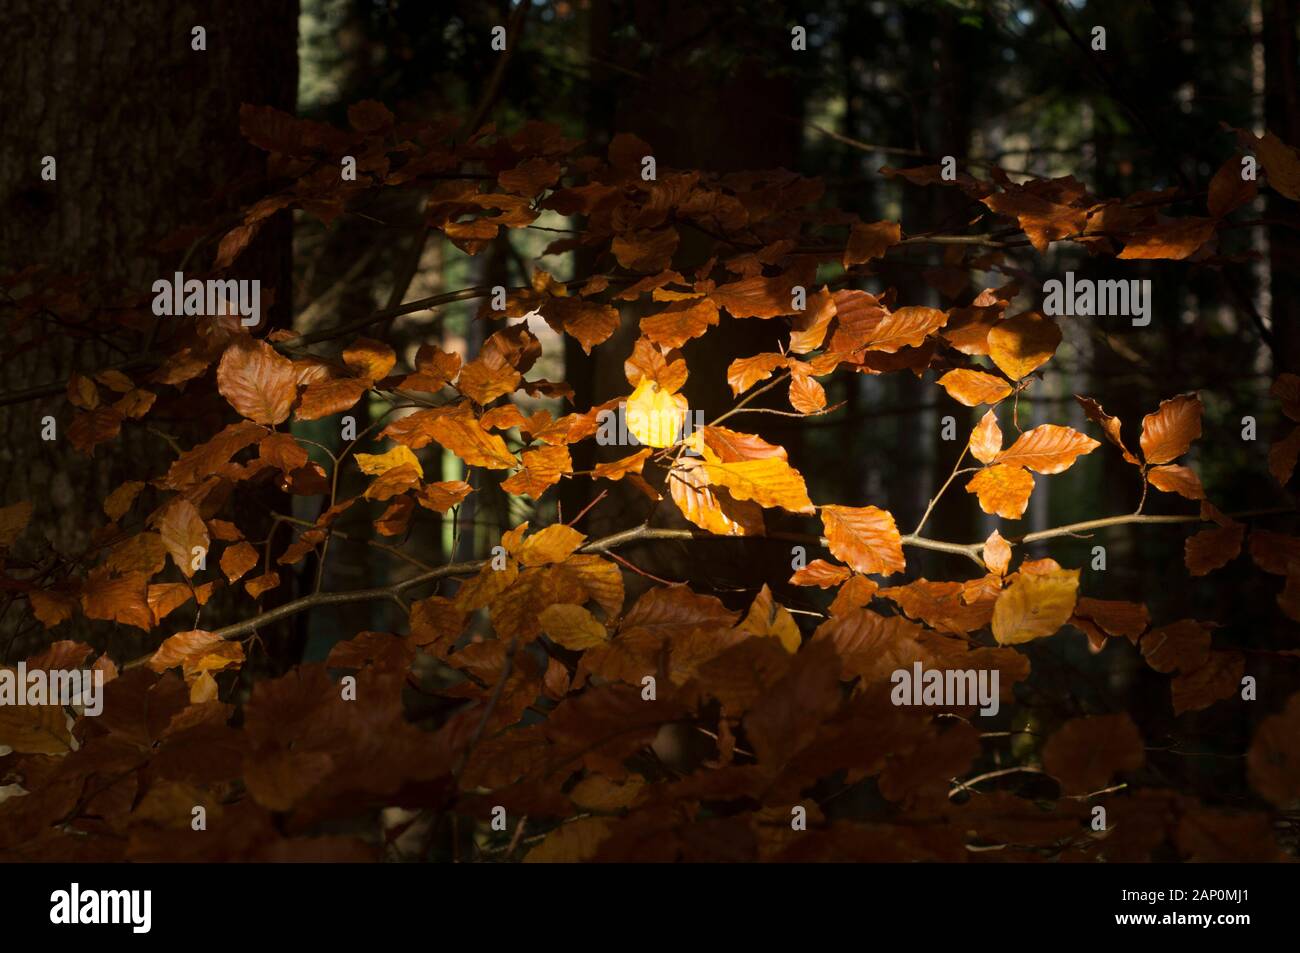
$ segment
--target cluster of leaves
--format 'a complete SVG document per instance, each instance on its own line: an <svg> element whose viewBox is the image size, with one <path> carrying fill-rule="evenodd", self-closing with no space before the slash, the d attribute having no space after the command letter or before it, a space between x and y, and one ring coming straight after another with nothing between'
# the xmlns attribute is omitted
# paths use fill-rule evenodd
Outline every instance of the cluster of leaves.
<svg viewBox="0 0 1300 953"><path fill-rule="evenodd" d="M564 283L542 269L478 319L497 326L472 360L425 343L406 367L388 344L365 333L393 318L392 310L305 334L249 331L234 313L160 324L140 294L114 301L99 317L151 342L145 358L69 379L67 439L83 454L214 387L238 419L107 497L91 549L58 572L7 567L4 579L52 636L28 668L94 667L107 677L102 715L71 717L61 708L0 708L0 771L12 794L0 803L0 855L15 857L276 859L376 857L374 840L322 832L386 806L479 824L488 855L533 859L963 859L986 856L1127 860L1170 851L1188 859L1281 859L1272 819L1300 799L1300 695L1260 725L1246 759L1257 806L1231 812L1156 786L1106 790L1117 776L1141 777L1145 741L1127 713L1066 721L1025 762L1055 781L1040 801L957 785L997 742L972 727L973 706L913 709L890 702L890 674L920 661L927 668L997 670L1004 704L1032 674L1021 645L1074 627L1100 652L1111 638L1131 641L1154 671L1171 674L1173 711L1195 711L1236 696L1245 657L1212 639L1214 622L1184 619L1153 627L1144 604L1080 596L1080 569L1016 555L1024 540L1010 531L970 545L902 534L888 509L814 501L784 448L720 422L781 384L796 415L827 412L825 380L836 374L930 373L955 402L989 408L962 449L978 462L965 486L986 514L1021 519L1039 477L1062 473L1103 444L1071 427L1045 424L1020 432L1014 406L1063 340L1057 323L1035 312L1007 315L1018 284L966 293L970 272L1002 270L1016 246L1076 242L1098 257L1216 261L1216 230L1255 193L1234 156L1209 185L1207 215L1169 218L1161 212L1188 199L1176 189L1099 200L1073 179L941 178L938 166L884 171L918 184L962 189L1023 241L956 244L932 279L957 306L934 309L848 287L895 247L931 237L821 207L820 183L782 170L723 175L663 169L649 182L641 174L650 145L620 134L599 157L540 122L506 135L490 126L457 143L454 125L399 123L377 102L353 106L349 131L245 106L243 132L268 154L268 181L280 183L219 237L211 274L230 268L273 214L293 207L330 224L359 194L396 187L426 191L425 224L470 255L549 210L582 222L547 253L581 250L606 270ZM633 482L665 518L593 540L568 523L508 530L497 558L430 568L381 590L310 594L263 611L262 599L291 583L279 573L325 553L340 516L363 507L379 535L401 543L418 508L445 514L472 493L474 480L429 481L419 451L432 445L458 456L470 471L502 471L506 492L539 500L563 479ZM766 587L741 608L682 585L657 585L630 600L615 548L662 538L763 535L779 511L828 552L795 572L790 584L836 591L816 626L804 625ZM1186 540L1187 571L1204 576L1240 554L1248 527L1217 509L1183 457L1202 432L1199 396L1175 395L1143 419L1136 455L1098 401L1079 397L1086 416L1149 486L1199 502L1203 528ZM241 672L263 628L315 605L372 599L395 601L410 621L404 632L363 632L335 646L327 661L248 683ZM727 320L782 321L789 338L779 351L736 356L725 372L737 405L678 440L688 368L681 349ZM525 414L513 396L572 397L566 383L528 377L542 352L526 318L536 315L590 353L623 360L629 393L596 406ZM241 527L240 493L263 484L322 504L281 548ZM645 447L577 473L569 448L596 437L602 413L619 405L671 425L638 432ZM394 410L322 466L291 425L343 414L376 394ZM1279 607L1300 620L1300 538L1253 528L1248 552L1262 570L1287 577ZM87 619L139 629L159 646L141 659L114 659L57 631ZM77 287L24 274L9 278L16 316L84 311ZM876 578L907 573L906 547L962 553L979 568L972 578L883 585ZM175 630L178 609L243 583L247 615L220 628ZM1269 135L1255 143L1272 187L1294 198L1300 158ZM672 267L684 228L709 236L713 254L684 272ZM628 354L605 355L624 308L637 307L641 332ZM13 547L29 526L30 501L0 510L0 546ZM1300 427L1269 455L1274 476L1285 485L1300 449ZM1300 422L1300 379L1283 376L1273 389L1288 417ZM432 725L411 719L410 688L443 703ZM684 736L708 750L683 767L664 752ZM343 467L372 477L358 496L338 498ZM511 833L494 835L486 824L497 806L512 819ZM1094 803L1110 811L1107 832L1089 825ZM191 832L193 806L208 809L208 832ZM342 156L356 157L357 180L339 177ZM216 551L209 570L195 570L194 551ZM807 810L808 830L791 829L792 808ZM832 800L854 787L856 814ZM434 582L451 592L411 599ZM489 296L482 287L437 302Z"/></svg>

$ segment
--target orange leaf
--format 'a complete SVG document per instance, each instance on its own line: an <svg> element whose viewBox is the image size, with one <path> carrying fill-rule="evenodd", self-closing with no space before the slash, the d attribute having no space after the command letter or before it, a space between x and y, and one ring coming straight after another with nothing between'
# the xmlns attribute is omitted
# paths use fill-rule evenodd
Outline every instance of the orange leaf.
<svg viewBox="0 0 1300 953"><path fill-rule="evenodd" d="M1020 574L998 598L993 611L992 626L994 636L999 645L1019 644L1054 634L1069 620L1075 608L1079 579L1079 570L1063 570L1031 575Z"/></svg>
<svg viewBox="0 0 1300 953"><path fill-rule="evenodd" d="M732 362L727 371L727 380L733 392L737 396L757 383L770 377L775 369L788 363L784 354L766 353L747 358L736 359Z"/></svg>
<svg viewBox="0 0 1300 953"><path fill-rule="evenodd" d="M880 221L872 224L856 223L852 226L842 262L845 269L860 263L883 256L888 248L898 243L901 239L901 228L897 222Z"/></svg>
<svg viewBox="0 0 1300 953"><path fill-rule="evenodd" d="M768 457L763 459L723 462L705 461L704 466L710 485L726 487L734 499L741 500L752 500L762 506L783 508L793 512L810 513L814 511L803 477L781 457Z"/></svg>
<svg viewBox="0 0 1300 953"><path fill-rule="evenodd" d="M966 406L971 407L983 404L994 404L1010 394L1013 389L1006 382L990 374L962 368L949 371L937 381L947 392L949 396Z"/></svg>
<svg viewBox="0 0 1300 953"><path fill-rule="evenodd" d="M562 476L572 472L572 462L568 448L563 446L544 446L538 449L525 450L522 455L523 469L502 483L502 488L510 493L530 496L535 499L540 497L547 488L559 482Z"/></svg>
<svg viewBox="0 0 1300 953"><path fill-rule="evenodd" d="M565 525L554 524L526 538L519 550L518 557L521 563L526 566L535 566L563 562L581 546L586 537L581 533Z"/></svg>
<svg viewBox="0 0 1300 953"><path fill-rule="evenodd" d="M243 576L257 564L259 557L256 549L247 542L240 542L232 546L228 546L222 554L220 565L229 582L233 583Z"/></svg>
<svg viewBox="0 0 1300 953"><path fill-rule="evenodd" d="M1119 418L1107 414L1098 402L1089 398L1075 395L1076 401L1080 404L1088 418L1102 427L1104 435L1117 447L1122 451L1123 459L1134 465L1140 465L1139 461L1127 448L1123 441L1121 434L1121 422Z"/></svg>
<svg viewBox="0 0 1300 953"><path fill-rule="evenodd" d="M789 581L792 585L809 586L816 586L820 588L830 588L838 585L848 579L852 573L847 567L833 564L821 559L815 559L805 567L797 570Z"/></svg>
<svg viewBox="0 0 1300 953"><path fill-rule="evenodd" d="M980 422L973 430L969 440L969 446L973 456L982 463L989 463L996 459L1002 448L1003 435L998 424L994 410L990 409L983 417Z"/></svg>
<svg viewBox="0 0 1300 953"><path fill-rule="evenodd" d="M599 463L593 468L593 477L609 479L613 481L619 481L625 475L629 473L640 473L645 462L651 454L651 448L645 448L614 461Z"/></svg>
<svg viewBox="0 0 1300 953"><path fill-rule="evenodd" d="M379 380L387 376L392 370L396 362L396 356L392 348L382 341L362 337L355 340L342 354L344 362L356 375L370 382Z"/></svg>
<svg viewBox="0 0 1300 953"><path fill-rule="evenodd" d="M673 348L679 347L687 341L704 335L710 327L718 324L719 314L717 305L708 297L672 303L665 310L643 318L640 324L642 334L651 341L662 346Z"/></svg>
<svg viewBox="0 0 1300 953"><path fill-rule="evenodd" d="M941 310L927 307L911 306L902 308L889 314L875 326L866 346L868 350L894 353L904 347L914 347L919 345L932 333L945 325L949 315Z"/></svg>
<svg viewBox="0 0 1300 953"><path fill-rule="evenodd" d="M681 458L670 471L667 480L670 495L685 518L698 527L716 535L737 536L763 535L764 530L762 507L753 502L736 500L727 489L711 484L703 462L692 458Z"/></svg>
<svg viewBox="0 0 1300 953"><path fill-rule="evenodd" d="M1209 240L1214 233L1215 221L1209 218L1196 218L1190 217L1170 222L1164 222L1134 234L1126 243L1124 249L1117 257L1121 259L1157 259L1182 260L1190 256Z"/></svg>
<svg viewBox="0 0 1300 953"><path fill-rule="evenodd" d="M1045 475L1059 473L1069 468L1078 456L1089 453L1098 446L1098 442L1070 428L1050 424L1038 426L1021 434L1011 446L996 457L998 463L1026 468Z"/></svg>
<svg viewBox="0 0 1300 953"><path fill-rule="evenodd" d="M826 505L821 508L821 515L830 550L834 555L860 573L888 575L905 570L905 562L900 535L892 515L888 511L872 506L858 508L834 505Z"/></svg>
<svg viewBox="0 0 1300 953"><path fill-rule="evenodd" d="M1006 575L1012 553L1010 546L1000 533L995 529L987 539L983 548L983 558L988 569L1000 575Z"/></svg>
<svg viewBox="0 0 1300 953"><path fill-rule="evenodd" d="M1177 465L1165 465L1152 468L1147 472L1147 479L1154 486L1162 491L1175 493L1192 500L1205 500L1205 494L1198 476L1188 467Z"/></svg>
<svg viewBox="0 0 1300 953"><path fill-rule="evenodd" d="M201 549L204 555L211 544L207 528L196 507L188 499L178 498L167 509L158 525L162 541L175 564L188 579L194 572L192 565L196 557L195 549Z"/></svg>
<svg viewBox="0 0 1300 953"><path fill-rule="evenodd" d="M1181 395L1162 402L1156 412L1144 417L1140 443L1143 455L1148 464L1161 464L1170 462L1187 452L1191 443L1201 435L1202 404L1198 396L1194 393Z"/></svg>
<svg viewBox="0 0 1300 953"><path fill-rule="evenodd" d="M1034 487L1033 476L1022 468L996 464L976 473L966 487L967 492L975 493L984 512L1010 519L1018 519L1022 517Z"/></svg>
<svg viewBox="0 0 1300 953"><path fill-rule="evenodd" d="M297 375L292 362L278 353L264 341L241 337L235 339L226 350L218 366L217 379L219 391L240 414L257 423L275 425L287 419L297 392Z"/></svg>
<svg viewBox="0 0 1300 953"><path fill-rule="evenodd" d="M1053 321L1035 312L1026 312L997 323L989 330L987 338L989 355L1000 370L1013 380L1021 380L1046 362L1054 355L1063 337L1059 328Z"/></svg>

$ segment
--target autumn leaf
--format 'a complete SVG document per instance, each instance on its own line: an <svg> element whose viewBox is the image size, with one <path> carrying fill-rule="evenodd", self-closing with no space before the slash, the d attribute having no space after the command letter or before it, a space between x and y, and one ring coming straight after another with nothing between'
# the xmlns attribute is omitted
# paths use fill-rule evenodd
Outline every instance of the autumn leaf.
<svg viewBox="0 0 1300 953"><path fill-rule="evenodd" d="M0 547L12 546L29 523L33 512L33 504L29 501L22 501L0 509Z"/></svg>
<svg viewBox="0 0 1300 953"><path fill-rule="evenodd" d="M1205 499L1205 494L1198 476L1188 467L1176 465L1165 465L1151 468L1147 472L1147 479L1156 488L1166 492L1176 493L1188 499L1195 500Z"/></svg>
<svg viewBox="0 0 1300 953"><path fill-rule="evenodd" d="M847 567L833 564L820 559L815 559L806 566L796 571L789 581L792 585L809 586L816 586L820 588L829 588L839 585L850 577L851 572Z"/></svg>
<svg viewBox="0 0 1300 953"><path fill-rule="evenodd" d="M1062 339L1060 328L1051 320L1035 312L1026 312L997 323L990 329L987 336L989 355L998 368L1012 380L1021 380L1048 361L1055 353Z"/></svg>
<svg viewBox="0 0 1300 953"><path fill-rule="evenodd" d="M1062 783L1062 790L1085 794L1100 790L1108 784L1116 774L1137 771L1145 762L1145 751L1142 739L1129 714L1120 713L1111 715L1093 716L1070 720L1049 738L1043 749L1043 764L1046 771Z"/></svg>
<svg viewBox="0 0 1300 953"><path fill-rule="evenodd" d="M259 555L256 549L246 542L240 542L232 546L228 546L223 553L220 562L221 568L229 582L233 583L243 576L259 562Z"/></svg>
<svg viewBox="0 0 1300 953"><path fill-rule="evenodd" d="M982 463L988 464L993 462L1001 451L1003 440L1003 435L998 423L994 410L990 409L981 419L979 423L973 430L969 439L969 447L973 456Z"/></svg>
<svg viewBox="0 0 1300 953"><path fill-rule="evenodd" d="M1120 449L1124 460L1134 465L1140 465L1139 461L1127 448L1123 441L1121 434L1121 422L1119 418L1107 414L1098 402L1086 397L1075 395L1076 401L1080 404L1089 420L1099 424L1102 428L1104 434L1110 442Z"/></svg>
<svg viewBox="0 0 1300 953"><path fill-rule="evenodd" d="M403 466L413 467L419 477L423 477L423 470L418 459L409 447L400 444L382 454L374 454L356 453L354 457L358 466L362 472L368 475L380 476L395 468Z"/></svg>
<svg viewBox="0 0 1300 953"><path fill-rule="evenodd" d="M842 259L843 266L846 270L854 265L876 258L882 257L889 248L901 241L901 228L897 222L880 221L871 224L855 223L851 228L849 238Z"/></svg>
<svg viewBox="0 0 1300 953"><path fill-rule="evenodd" d="M1191 576L1203 576L1214 570L1221 568L1240 554L1244 537L1245 527L1237 522L1226 526L1215 527L1203 530L1189 537L1185 543L1185 564Z"/></svg>
<svg viewBox="0 0 1300 953"><path fill-rule="evenodd" d="M678 461L669 472L667 482L669 494L685 518L698 527L712 534L727 536L755 536L764 534L763 510L755 502L736 500L725 487L712 485L703 461L684 457Z"/></svg>
<svg viewBox="0 0 1300 953"><path fill-rule="evenodd" d="M1214 218L1190 218L1161 223L1136 233L1126 241L1124 249L1117 257L1121 259L1158 259L1181 260L1192 255L1213 236L1215 225Z"/></svg>
<svg viewBox="0 0 1300 953"><path fill-rule="evenodd" d="M658 313L642 318L640 326L642 335L662 347L679 348L689 340L703 336L710 327L718 324L719 314L717 305L707 297L673 303Z"/></svg>
<svg viewBox="0 0 1300 953"><path fill-rule="evenodd" d="M392 348L384 342L362 337L355 340L349 347L345 348L342 355L344 362L353 373L368 382L374 382L387 376L396 364L396 356Z"/></svg>
<svg viewBox="0 0 1300 953"><path fill-rule="evenodd" d="M1018 519L1022 517L1034 488L1034 480L1030 473L1018 467L996 464L978 471L967 484L965 491L976 494L982 510L986 513L1010 519Z"/></svg>
<svg viewBox="0 0 1300 953"><path fill-rule="evenodd" d="M727 380L734 395L739 395L760 381L767 379L775 369L784 366L788 360L784 354L766 353L747 358L735 359L727 370Z"/></svg>
<svg viewBox="0 0 1300 953"><path fill-rule="evenodd" d="M983 557L985 564L989 569L999 575L1006 575L1012 553L1010 546L996 529L990 535L983 546Z"/></svg>
<svg viewBox="0 0 1300 953"><path fill-rule="evenodd" d="M892 515L887 511L871 506L858 508L826 504L820 511L830 550L834 555L860 573L888 575L905 570L905 564L900 535Z"/></svg>
<svg viewBox="0 0 1300 953"><path fill-rule="evenodd" d="M775 602L769 587L765 584L755 598L745 618L738 624L737 628L754 636L777 638L788 653L793 653L799 650L801 642L801 635L793 617L787 609Z"/></svg>
<svg viewBox="0 0 1300 953"><path fill-rule="evenodd" d="M527 537L524 541L518 553L519 561L526 566L534 566L562 562L578 549L585 539L583 534L565 525L555 524Z"/></svg>
<svg viewBox="0 0 1300 953"><path fill-rule="evenodd" d="M196 507L187 499L179 498L168 507L158 525L163 544L177 567L189 579L194 573L193 563L200 553L205 556L210 544L209 532Z"/></svg>
<svg viewBox="0 0 1300 953"><path fill-rule="evenodd" d="M705 461L704 468L710 484L725 487L735 500L752 500L762 506L783 508L793 512L810 513L814 511L803 477L782 458L768 457L763 459L726 462Z"/></svg>
<svg viewBox="0 0 1300 953"><path fill-rule="evenodd" d="M603 625L587 610L579 605L555 604L543 609L539 617L542 630L551 640L569 649L577 651L603 644L608 640L608 635Z"/></svg>
<svg viewBox="0 0 1300 953"><path fill-rule="evenodd" d="M219 391L239 413L255 423L276 425L287 419L297 392L297 376L292 362L279 354L265 341L248 338L237 338L228 346L218 366L217 379Z"/></svg>
<svg viewBox="0 0 1300 953"><path fill-rule="evenodd" d="M1144 417L1140 442L1143 455L1147 464L1162 464L1171 462L1186 453L1192 442L1201 436L1202 403L1196 394L1184 394L1162 402L1157 411Z"/></svg>
<svg viewBox="0 0 1300 953"><path fill-rule="evenodd" d="M1001 379L986 373L960 368L948 372L937 381L953 399L968 407L996 403L1013 392L1011 386Z"/></svg>
<svg viewBox="0 0 1300 953"><path fill-rule="evenodd" d="M1013 444L996 457L996 463L1021 467L1046 475L1060 473L1072 466L1077 456L1089 453L1100 445L1097 441L1068 427L1046 424L1034 428L1021 434Z"/></svg>
<svg viewBox="0 0 1300 953"><path fill-rule="evenodd" d="M894 353L904 347L916 347L932 333L945 325L949 315L942 310L925 307L911 306L899 309L889 314L875 326L866 343L867 350Z"/></svg>
<svg viewBox="0 0 1300 953"><path fill-rule="evenodd" d="M1006 645L1019 644L1054 634L1068 621L1075 607L1079 582L1079 570L1060 570L1036 575L1020 575L998 598L993 610L992 625L994 637L999 644Z"/></svg>
<svg viewBox="0 0 1300 953"><path fill-rule="evenodd" d="M671 446L676 442L685 421L688 408L685 397L661 389L650 380L642 380L628 399L624 410L627 429L642 445L658 448Z"/></svg>

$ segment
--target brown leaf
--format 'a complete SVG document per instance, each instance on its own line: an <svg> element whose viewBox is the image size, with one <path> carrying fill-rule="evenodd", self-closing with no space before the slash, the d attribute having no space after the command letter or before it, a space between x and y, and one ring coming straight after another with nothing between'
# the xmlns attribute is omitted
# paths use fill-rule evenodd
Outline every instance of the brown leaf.
<svg viewBox="0 0 1300 953"><path fill-rule="evenodd" d="M1190 468L1179 465L1161 465L1147 471L1147 479L1154 486L1162 491L1175 493L1192 500L1205 500L1205 494L1198 476Z"/></svg>
<svg viewBox="0 0 1300 953"><path fill-rule="evenodd" d="M888 248L898 243L901 239L901 228L897 222L880 221L871 224L856 223L852 226L842 261L843 266L846 270L852 266L884 255Z"/></svg>
<svg viewBox="0 0 1300 953"><path fill-rule="evenodd" d="M1247 757L1248 778L1253 789L1280 810L1290 809L1300 798L1300 750L1295 743L1300 734L1300 693L1292 694L1281 711L1264 719L1256 730Z"/></svg>
<svg viewBox="0 0 1300 953"><path fill-rule="evenodd" d="M1140 465L1140 461L1129 451L1122 440L1121 431L1121 422L1119 418L1107 414L1098 402L1089 398L1075 395L1076 401L1080 404L1088 418L1102 427L1104 435L1117 447L1122 451L1123 459L1134 465Z"/></svg>
<svg viewBox="0 0 1300 953"><path fill-rule="evenodd" d="M219 391L240 414L256 423L276 425L287 419L297 392L297 375L292 362L278 353L264 341L239 336L228 346L218 366L217 379Z"/></svg>
<svg viewBox="0 0 1300 953"><path fill-rule="evenodd" d="M1153 670L1164 673L1180 672L1189 673L1198 669L1208 661L1211 642L1210 630L1200 623L1190 619L1186 619L1153 629L1143 636L1140 643L1142 654Z"/></svg>
<svg viewBox="0 0 1300 953"><path fill-rule="evenodd" d="M1211 651L1207 663L1191 672L1180 674L1171 680L1172 703L1175 715L1207 708L1219 701L1237 694L1244 671L1244 656L1238 651Z"/></svg>
<svg viewBox="0 0 1300 953"><path fill-rule="evenodd" d="M730 365L727 372L727 380L734 394L738 396L760 381L767 379L776 368L783 366L788 362L784 354L766 353L747 358L736 359Z"/></svg>
<svg viewBox="0 0 1300 953"><path fill-rule="evenodd" d="M1090 793L1106 787L1117 772L1134 772L1143 766L1145 755L1143 741L1131 718L1125 713L1086 717L1067 721L1047 742L1043 750L1043 764L1046 771L1061 782L1063 792Z"/></svg>
<svg viewBox="0 0 1300 953"><path fill-rule="evenodd" d="M847 567L833 564L820 559L815 559L805 567L797 570L789 581L792 585L809 586L816 586L820 588L830 588L838 585L850 577L851 572Z"/></svg>
<svg viewBox="0 0 1300 953"><path fill-rule="evenodd" d="M1185 543L1185 563L1191 576L1203 576L1225 565L1240 554L1245 529L1242 524L1235 523L1227 526L1215 527L1201 531L1188 538Z"/></svg>
<svg viewBox="0 0 1300 953"><path fill-rule="evenodd" d="M1253 200L1257 193L1257 183L1253 180L1244 180L1242 175L1243 167L1241 157L1234 155L1224 162L1211 180L1208 190L1207 206L1211 216L1220 218Z"/></svg>
<svg viewBox="0 0 1300 953"><path fill-rule="evenodd" d="M185 498L178 498L167 509L158 525L162 541L176 566L189 579L194 573L193 563L197 555L194 550L199 549L205 557L211 543L207 528L197 508Z"/></svg>
<svg viewBox="0 0 1300 953"><path fill-rule="evenodd" d="M223 552L220 562L221 568L229 582L233 583L243 576L257 564L259 557L257 550L247 542L240 542L228 547Z"/></svg>

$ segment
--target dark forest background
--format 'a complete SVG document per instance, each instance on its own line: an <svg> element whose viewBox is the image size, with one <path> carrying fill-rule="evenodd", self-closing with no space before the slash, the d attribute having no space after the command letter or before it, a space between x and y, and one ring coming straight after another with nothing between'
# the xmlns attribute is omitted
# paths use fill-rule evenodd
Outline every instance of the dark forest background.
<svg viewBox="0 0 1300 953"><path fill-rule="evenodd" d="M958 231L979 214L957 190L916 188L878 171L957 157L961 166L1000 166L1016 177L1073 175L1100 197L1206 182L1236 148L1227 124L1300 142L1296 0L1088 0L952 0L808 3L581 0L524 4L430 0L251 0L215 3L91 4L6 0L0 13L0 77L7 94L0 108L5 160L0 166L0 253L5 271L37 263L143 288L182 261L185 249L158 251L157 241L187 223L235 211L255 193L265 157L239 137L239 104L257 103L344 125L348 104L377 98L404 120L455 114L494 120L502 129L545 118L599 153L617 132L633 132L652 144L661 166L727 171L779 166L825 180L827 205L915 230ZM1155 298L1150 326L1133 329L1126 318L1063 319L1065 342L1033 396L1020 402L1021 423L1086 424L1072 394L1098 394L1109 412L1133 423L1170 395L1200 389L1206 406L1205 433L1189 461L1224 511L1285 503L1267 471L1266 451L1280 424L1267 386L1280 371L1300 372L1300 234L1293 210L1271 190L1257 198L1253 217L1269 224L1223 235L1235 265L1206 271L1184 263L1096 261L1068 243L1020 260L1023 294L1008 313L1039 306L1042 282L1051 277L1150 278ZM526 285L536 257L572 223L551 212L471 258L421 226L422 196L414 193L352 208L329 228L302 216L265 231L239 268L276 289L273 324L305 330L408 300L478 284ZM957 413L959 435L979 418L945 398L931 378L837 376L828 397L843 409L806 421L764 416L758 432L789 449L814 498L889 507L902 526L914 526L962 446L942 438L941 417ZM38 345L11 348L0 366L0 472L5 502L32 498L49 545L71 551L91 528L85 511L149 458L170 459L168 440L143 431L76 463L36 438L32 422L52 400L44 386L103 356L104 342L51 327ZM1189 581L1182 568L1183 529L1121 525L1050 547L1062 565L1089 565L1094 545L1106 547L1107 571L1089 573L1088 595L1147 602L1155 619L1229 619L1241 648L1274 635L1276 582L1239 560L1207 580ZM1167 679L1144 667L1132 646L1114 643L1095 659L1080 635L1030 646L1034 667L1062 716L1097 710L1167 711ZM505 529L527 518L539 526L588 503L589 481L569 481L541 509L485 483L452 518L420 513L411 536L427 561L482 557ZM1253 706L1222 706L1169 724L1148 762L1172 784L1231 800L1219 768L1243 750ZM1019 532L1134 510L1143 486L1116 453L1099 451L1037 489ZM1007 279L947 269L942 246L918 245L892 255L865 289L895 288L907 303L949 307ZM663 546L637 556L656 575L689 581L743 607L762 584L748 549ZM582 408L627 391L619 359L634 338L637 316L626 308L622 334L591 357L541 326L544 377L570 381ZM772 349L778 329L738 321L691 350L692 401L711 417L731 404L724 371L732 356ZM332 607L298 617L274 664L322 658L339 638L393 625L390 605ZM474 357L485 329L468 301L434 324L427 314L398 318L387 337L404 357L425 341ZM965 493L951 492L938 507L926 535L965 543L983 539L994 525ZM330 567L327 587L383 585L399 564L362 545ZM11 602L0 625L5 662L28 654L44 633ZM788 587L789 558L781 555L761 569L784 604L807 607L814 594ZM186 446L219 406L154 425ZM916 554L908 574L952 578L961 557ZM581 250L541 259L560 280L586 271ZM50 152L60 160L57 189L32 187L33 165ZM592 536L631 524L624 509L603 507L587 530ZM337 445L334 420L294 425L302 437ZM337 527L361 544L374 530L361 514ZM1150 512L1189 512L1187 500L1160 494ZM207 54L193 54L186 39L196 23L207 28ZM496 25L512 36L507 55L490 48ZM441 479L460 478L459 460L445 453ZM1240 438L1245 415L1258 418L1258 440ZM791 50L793 26L807 29L807 51ZM1106 28L1106 50L1091 50L1092 27Z"/></svg>

